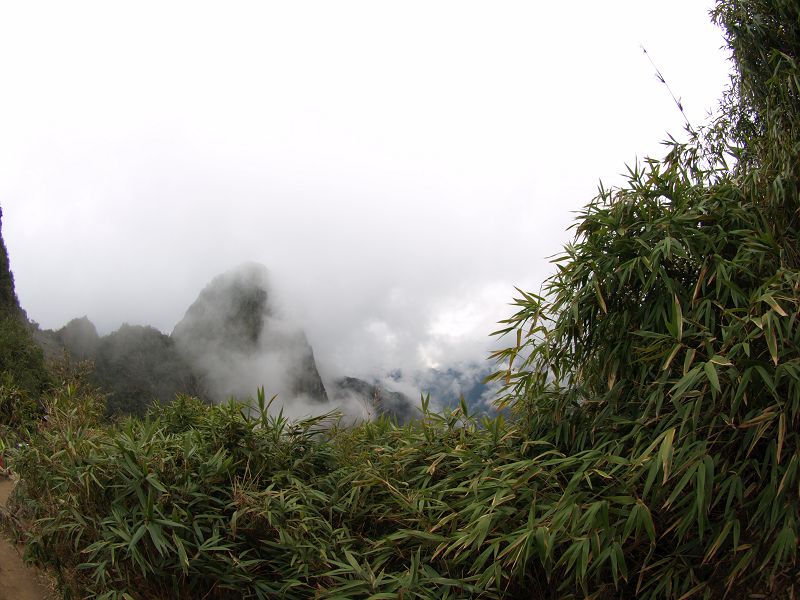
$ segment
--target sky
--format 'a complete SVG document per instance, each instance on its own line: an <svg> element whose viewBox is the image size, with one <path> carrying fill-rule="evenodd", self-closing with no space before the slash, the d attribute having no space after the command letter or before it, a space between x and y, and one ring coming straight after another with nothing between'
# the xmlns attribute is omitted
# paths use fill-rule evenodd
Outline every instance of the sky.
<svg viewBox="0 0 800 600"><path fill-rule="evenodd" d="M58 328L74 317L87 315L104 334L126 323L152 325L169 334L201 289L216 275L249 260L267 265L285 310L306 330L323 376L362 376L479 362L503 343L488 336L511 311L515 286L536 292L553 267L547 260L572 238L567 230L577 210L595 196L598 183L619 184L626 166L646 156L662 157L667 134L683 137L683 118L641 47L646 48L695 126L716 106L730 75L724 41L707 16L713 2L694 0L589 2L362 1L300 2L21 2L0 4L0 202L4 232L21 304L42 328Z"/></svg>

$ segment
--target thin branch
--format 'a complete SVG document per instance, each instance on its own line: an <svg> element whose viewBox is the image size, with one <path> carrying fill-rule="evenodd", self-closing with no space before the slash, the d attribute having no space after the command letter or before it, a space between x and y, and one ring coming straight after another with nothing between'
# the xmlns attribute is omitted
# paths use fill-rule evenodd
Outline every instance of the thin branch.
<svg viewBox="0 0 800 600"><path fill-rule="evenodd" d="M642 50L655 70L657 79L665 86L673 100L683 116L687 126L693 133L694 129L687 116L684 110L681 100L676 97L660 70L654 62L644 46L640 45Z"/></svg>

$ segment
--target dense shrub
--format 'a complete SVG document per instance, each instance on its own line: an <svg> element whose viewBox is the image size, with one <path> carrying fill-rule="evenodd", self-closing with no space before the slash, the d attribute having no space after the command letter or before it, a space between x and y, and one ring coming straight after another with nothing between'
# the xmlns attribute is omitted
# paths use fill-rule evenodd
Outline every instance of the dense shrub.
<svg viewBox="0 0 800 600"><path fill-rule="evenodd" d="M626 187L602 191L578 218L575 241L555 260L558 272L546 283L544 295L523 294L516 302L520 311L507 321L503 333L515 332L517 344L496 354L510 366L495 377L507 381L505 402L524 420L527 436L547 440L568 457L592 451L627 467L602 481L604 499L627 495L637 505L650 541L638 549L625 547L627 564L641 574L638 593L668 597L742 589L790 595L798 578L797 550L800 508L800 266L798 250L800 123L800 6L795 1L721 1L714 14L728 34L737 70L721 116L687 144L672 143L667 158L632 168ZM613 536L589 553L589 570L602 556L598 549L625 541Z"/></svg>
<svg viewBox="0 0 800 600"><path fill-rule="evenodd" d="M30 394L35 395L42 393L51 383L50 376L45 366L43 353L33 340L30 330L26 324L17 317L0 317L0 376L7 380L12 379L16 385Z"/></svg>
<svg viewBox="0 0 800 600"><path fill-rule="evenodd" d="M442 416L429 413L414 424L401 429L386 419L346 429L320 428L324 417L293 423L263 410L232 403L210 407L185 396L142 421L130 420L113 428L85 426L70 408L70 400L60 396L51 410L51 422L31 444L15 453L15 467L24 474L16 499L18 517L33 523L27 533L28 557L56 569L74 593L142 598L189 598L312 597L365 597L375 595L434 598L483 596L498 598L536 586L542 588L541 597L550 597L544 569L528 569L522 555L531 552L530 515L552 513L565 495L560 465L550 474L547 448L525 442L518 431L498 418L479 425L461 411Z"/></svg>

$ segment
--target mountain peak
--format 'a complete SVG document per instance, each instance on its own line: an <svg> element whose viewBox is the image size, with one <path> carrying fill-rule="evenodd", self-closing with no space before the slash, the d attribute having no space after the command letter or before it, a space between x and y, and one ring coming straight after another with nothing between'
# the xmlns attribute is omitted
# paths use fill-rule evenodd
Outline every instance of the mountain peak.
<svg viewBox="0 0 800 600"><path fill-rule="evenodd" d="M214 387L211 391L219 400L230 395L239 396L252 395L258 386L265 386L267 391L288 399L301 396L315 402L327 402L327 394L317 369L312 350L302 329L289 322L275 308L269 272L265 266L250 261L214 278L202 291L173 331L172 336L179 350L206 378Z"/></svg>

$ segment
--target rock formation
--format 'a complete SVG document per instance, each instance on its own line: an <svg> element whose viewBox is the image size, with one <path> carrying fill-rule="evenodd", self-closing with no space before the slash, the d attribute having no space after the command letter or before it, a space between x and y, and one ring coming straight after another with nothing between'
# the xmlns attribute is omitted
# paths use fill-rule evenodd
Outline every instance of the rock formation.
<svg viewBox="0 0 800 600"><path fill-rule="evenodd" d="M214 400L221 400L228 396L253 396L258 386L264 386L268 395L277 394L285 403L301 397L306 402L318 403L327 402L327 393L317 369L312 350L303 331L286 320L276 308L272 299L268 271L262 264L248 263L214 278L202 291L172 332L177 349L189 363L208 382L208 390Z"/></svg>

